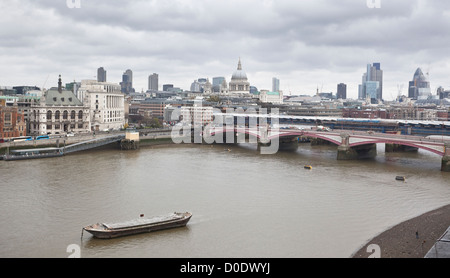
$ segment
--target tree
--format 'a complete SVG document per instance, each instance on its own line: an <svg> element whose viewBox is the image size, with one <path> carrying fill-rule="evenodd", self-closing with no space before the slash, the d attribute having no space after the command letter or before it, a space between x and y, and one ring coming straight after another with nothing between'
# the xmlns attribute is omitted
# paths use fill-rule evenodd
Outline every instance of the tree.
<svg viewBox="0 0 450 278"><path fill-rule="evenodd" d="M211 95L208 99L209 102L218 102L220 101L220 97L217 95Z"/></svg>

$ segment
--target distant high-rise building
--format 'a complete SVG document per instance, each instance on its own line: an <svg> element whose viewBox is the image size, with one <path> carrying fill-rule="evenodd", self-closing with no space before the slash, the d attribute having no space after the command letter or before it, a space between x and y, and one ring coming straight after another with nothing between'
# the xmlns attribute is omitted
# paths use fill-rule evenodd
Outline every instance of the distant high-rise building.
<svg viewBox="0 0 450 278"><path fill-rule="evenodd" d="M381 70L380 63L373 63L373 65L367 64L367 70L364 74L362 78L362 84L359 85L359 89L358 98L363 99L370 98L373 103L377 102L378 100L382 100L382 96L383 90L382 91L383 83L383 71Z"/></svg>
<svg viewBox="0 0 450 278"><path fill-rule="evenodd" d="M172 84L164 84L163 87L163 91L169 91L169 90L174 88L174 85Z"/></svg>
<svg viewBox="0 0 450 278"><path fill-rule="evenodd" d="M258 95L259 93L258 88L254 86L250 86L250 94L254 95Z"/></svg>
<svg viewBox="0 0 450 278"><path fill-rule="evenodd" d="M97 81L100 82L106 82L106 74L107 74L106 70L102 67L100 67L99 69L98 67L97 74Z"/></svg>
<svg viewBox="0 0 450 278"><path fill-rule="evenodd" d="M129 69L127 70L126 70L122 76L122 81L120 84L122 93L127 94L134 92L133 85L132 86L133 78L133 74L131 70Z"/></svg>
<svg viewBox="0 0 450 278"><path fill-rule="evenodd" d="M274 77L272 79L272 92L279 92L280 90L280 80Z"/></svg>
<svg viewBox="0 0 450 278"><path fill-rule="evenodd" d="M223 83L226 82L225 77L213 77L212 81L212 91L215 92L220 92L221 88Z"/></svg>
<svg viewBox="0 0 450 278"><path fill-rule="evenodd" d="M343 83L341 83L337 85L337 96L336 94L337 99L346 99L347 97L347 85Z"/></svg>
<svg viewBox="0 0 450 278"><path fill-rule="evenodd" d="M441 85L437 90L437 94L438 98L442 100L442 99L449 98L450 96L450 90L445 90Z"/></svg>
<svg viewBox="0 0 450 278"><path fill-rule="evenodd" d="M158 89L158 74L154 73L153 74L149 76L148 85L148 90L150 90L157 91Z"/></svg>
<svg viewBox="0 0 450 278"><path fill-rule="evenodd" d="M419 99L427 99L431 94L430 83L425 76L420 68L418 68L414 74L413 79L413 80L409 82L408 97L412 99L418 100Z"/></svg>
<svg viewBox="0 0 450 278"><path fill-rule="evenodd" d="M195 92L202 92L204 93L206 89L210 89L208 90L212 92L212 86L208 78L198 78L197 80L193 80L195 81L191 84L190 91ZM205 88L208 83L211 85L211 88ZM170 88L169 89L170 91Z"/></svg>
<svg viewBox="0 0 450 278"><path fill-rule="evenodd" d="M381 68L380 63L373 63L373 67L377 68L375 69L377 70L381 70L380 66Z"/></svg>
<svg viewBox="0 0 450 278"><path fill-rule="evenodd" d="M193 92L201 92L202 86L201 88L201 84L197 81L199 80L193 80L195 81L191 84L190 91Z"/></svg>

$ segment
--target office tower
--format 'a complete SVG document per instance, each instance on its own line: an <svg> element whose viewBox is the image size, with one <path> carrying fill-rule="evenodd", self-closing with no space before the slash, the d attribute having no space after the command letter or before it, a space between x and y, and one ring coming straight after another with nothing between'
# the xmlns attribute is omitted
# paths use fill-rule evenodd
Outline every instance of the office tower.
<svg viewBox="0 0 450 278"><path fill-rule="evenodd" d="M413 80L409 82L408 97L412 99L418 100L419 99L427 99L431 94L430 83L425 76L420 68L418 68L415 72L413 78Z"/></svg>
<svg viewBox="0 0 450 278"><path fill-rule="evenodd" d="M174 85L172 84L164 84L163 87L163 91L169 91L169 90L174 88Z"/></svg>
<svg viewBox="0 0 450 278"><path fill-rule="evenodd" d="M154 73L153 74L149 76L148 85L148 90L150 90L157 91L158 89L158 74Z"/></svg>
<svg viewBox="0 0 450 278"><path fill-rule="evenodd" d="M336 94L337 99L346 99L347 97L347 85L343 83L341 83L337 85L337 96Z"/></svg>
<svg viewBox="0 0 450 278"><path fill-rule="evenodd" d="M280 88L279 89L280 85L280 80L274 77L272 79L272 92L279 92Z"/></svg>
<svg viewBox="0 0 450 278"><path fill-rule="evenodd" d="M133 78L133 74L131 70L129 69L127 70L126 70L122 76L122 81L120 84L122 93L129 94L133 92L134 92L133 85L132 87Z"/></svg>
<svg viewBox="0 0 450 278"><path fill-rule="evenodd" d="M222 84L225 82L226 82L225 77L213 77L212 81L212 91L215 92L220 92Z"/></svg>
<svg viewBox="0 0 450 278"><path fill-rule="evenodd" d="M199 80L193 80L195 81L191 84L190 89L191 92L201 92L202 88L201 84L197 81Z"/></svg>
<svg viewBox="0 0 450 278"><path fill-rule="evenodd" d="M380 63L373 63L373 65L367 64L367 70L364 74L362 78L362 84L359 85L359 89L358 98L361 99L365 99L370 98L371 102L375 103L380 100L382 100L383 75L383 71L381 70Z"/></svg>
<svg viewBox="0 0 450 278"><path fill-rule="evenodd" d="M106 80L106 72L107 74L106 70L102 67L100 67L99 69L98 67L97 74L97 81L100 82L106 82L107 78Z"/></svg>

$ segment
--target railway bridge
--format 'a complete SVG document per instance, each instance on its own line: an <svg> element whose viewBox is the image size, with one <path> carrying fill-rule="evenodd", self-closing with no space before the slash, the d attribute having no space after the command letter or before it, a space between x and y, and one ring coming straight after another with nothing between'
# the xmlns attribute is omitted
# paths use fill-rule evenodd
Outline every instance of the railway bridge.
<svg viewBox="0 0 450 278"><path fill-rule="evenodd" d="M296 149L298 146L298 138L302 137L317 138L330 142L337 146L337 160L350 160L368 158L372 158L376 156L376 144L383 143L390 145L408 146L414 148L426 150L442 157L441 171L450 172L450 142L437 139L431 139L418 136L402 135L355 131L351 132L346 130L336 131L326 131L302 129L281 129L261 128L231 127L226 126L208 129L203 133L203 137L206 142L225 143L258 143L258 150L262 147L275 146L277 150L290 149Z"/></svg>

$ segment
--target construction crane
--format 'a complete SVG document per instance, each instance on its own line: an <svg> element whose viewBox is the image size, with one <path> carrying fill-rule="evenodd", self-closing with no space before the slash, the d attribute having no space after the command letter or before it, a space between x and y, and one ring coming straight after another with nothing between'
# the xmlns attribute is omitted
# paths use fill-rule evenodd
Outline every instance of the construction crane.
<svg viewBox="0 0 450 278"><path fill-rule="evenodd" d="M49 78L49 75L48 75L43 85L41 90L44 91L44 88Z"/></svg>

